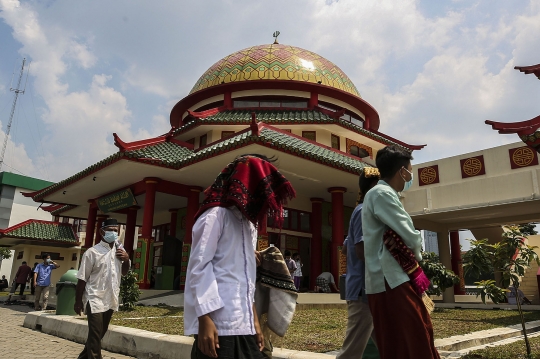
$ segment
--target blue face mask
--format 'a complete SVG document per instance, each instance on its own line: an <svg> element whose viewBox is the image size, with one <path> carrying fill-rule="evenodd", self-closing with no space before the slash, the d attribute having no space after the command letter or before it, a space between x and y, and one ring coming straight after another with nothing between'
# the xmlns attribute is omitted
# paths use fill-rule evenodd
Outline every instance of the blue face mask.
<svg viewBox="0 0 540 359"><path fill-rule="evenodd" d="M407 190L412 186L414 177L412 172L408 171L407 169L403 167L404 170L408 172L411 176L411 179L408 181L407 182L403 176L402 177L402 178L405 182L404 187L402 191L402 192ZM400 174L401 176L401 173Z"/></svg>
<svg viewBox="0 0 540 359"><path fill-rule="evenodd" d="M117 232L111 231L105 231L104 235L103 236L103 240L108 243L113 243L118 239L118 235Z"/></svg>

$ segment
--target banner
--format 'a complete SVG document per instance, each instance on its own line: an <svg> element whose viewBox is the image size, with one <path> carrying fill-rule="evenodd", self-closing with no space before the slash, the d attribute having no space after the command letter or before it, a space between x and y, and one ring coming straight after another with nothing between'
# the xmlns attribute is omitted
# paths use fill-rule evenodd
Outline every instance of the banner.
<svg viewBox="0 0 540 359"><path fill-rule="evenodd" d="M136 200L130 188L128 188L103 197L96 200L99 210L105 213L114 212L126 208L137 205Z"/></svg>

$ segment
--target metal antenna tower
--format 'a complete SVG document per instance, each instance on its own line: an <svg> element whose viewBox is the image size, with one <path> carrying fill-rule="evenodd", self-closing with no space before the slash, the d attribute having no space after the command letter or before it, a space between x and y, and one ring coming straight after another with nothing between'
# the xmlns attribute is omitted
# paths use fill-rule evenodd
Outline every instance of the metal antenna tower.
<svg viewBox="0 0 540 359"><path fill-rule="evenodd" d="M20 87L24 72L24 68L26 59L23 58L20 72L16 88L10 88L10 91L14 92L14 98L9 119L6 132L4 141L0 157L0 171L4 161L4 157L7 146L13 118L15 112L17 100L20 93L24 95L25 89L21 90Z"/></svg>

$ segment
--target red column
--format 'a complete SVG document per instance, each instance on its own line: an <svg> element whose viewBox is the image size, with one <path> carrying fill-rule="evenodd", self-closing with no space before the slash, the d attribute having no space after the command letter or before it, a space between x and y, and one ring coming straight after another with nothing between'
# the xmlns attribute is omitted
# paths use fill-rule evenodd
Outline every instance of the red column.
<svg viewBox="0 0 540 359"><path fill-rule="evenodd" d="M319 198L311 198L312 205L311 218L311 227L312 231L311 246L311 254L310 263L311 267L310 274L310 287L313 288L316 284L316 280L317 276L321 274L322 270L322 205L323 199Z"/></svg>
<svg viewBox="0 0 540 359"><path fill-rule="evenodd" d="M127 208L128 211L126 221L126 230L125 234L124 247L131 258L133 258L134 246L134 242L136 227L137 213L139 208L141 207L135 206Z"/></svg>
<svg viewBox="0 0 540 359"><path fill-rule="evenodd" d="M170 228L169 235L174 237L176 238L177 223L178 215L178 208L174 209L170 209L169 212L171 213L170 222Z"/></svg>
<svg viewBox="0 0 540 359"><path fill-rule="evenodd" d="M98 208L94 205L93 201L88 201L89 203L89 208L87 221L86 230L85 242L83 248L88 248L92 247L95 233L96 219Z"/></svg>
<svg viewBox="0 0 540 359"><path fill-rule="evenodd" d="M310 97L309 104L309 108L312 109L316 106L318 105L318 94L315 92L311 92Z"/></svg>
<svg viewBox="0 0 540 359"><path fill-rule="evenodd" d="M186 222L185 244L192 244L192 231L195 220L195 215L199 208L199 195L203 188L197 187L193 187L190 189L190 193L188 197L187 209Z"/></svg>
<svg viewBox="0 0 540 359"><path fill-rule="evenodd" d="M147 244L146 248L143 275L142 281L139 286L142 289L150 289L150 282L148 278L149 261L150 259L151 245L153 241L152 234L154 212L155 204L156 190L159 179L155 178L144 178L146 190L145 195L144 212L141 239Z"/></svg>
<svg viewBox="0 0 540 359"><path fill-rule="evenodd" d="M103 215L101 214L97 216L97 229L95 232L94 244L97 244L102 240L100 230L104 221L110 216L106 215Z"/></svg>
<svg viewBox="0 0 540 359"><path fill-rule="evenodd" d="M339 263L338 259L339 254L338 247L342 245L344 240L343 213L344 202L343 201L343 195L348 189L341 187L333 187L328 189L332 197L332 229L331 252L331 272L335 279L336 284L339 283Z"/></svg>
<svg viewBox="0 0 540 359"><path fill-rule="evenodd" d="M454 294L459 295L465 295L464 281L462 264L460 243L459 242L459 231L450 231L451 260L452 266L452 271L460 277L460 283L454 286Z"/></svg>

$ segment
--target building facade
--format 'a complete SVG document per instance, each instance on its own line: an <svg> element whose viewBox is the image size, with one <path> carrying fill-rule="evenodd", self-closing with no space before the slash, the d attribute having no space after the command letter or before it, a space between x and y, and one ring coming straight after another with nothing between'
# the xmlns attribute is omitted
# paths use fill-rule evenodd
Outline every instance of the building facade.
<svg viewBox="0 0 540 359"><path fill-rule="evenodd" d="M424 147L406 144L378 131L380 123L378 112L363 99L350 79L332 62L308 50L276 43L252 47L232 53L212 65L198 80L189 94L173 107L170 116L171 131L161 136L134 142L124 142L116 133L113 140L119 151L80 172L53 185L26 195L37 202L49 204L45 208L55 215L75 219L87 220L83 248L88 248L99 240L96 229L105 218L115 218L125 226L125 246L132 257L134 270L138 273L140 288L148 288L155 274L157 288L167 289L183 283L192 239L191 231L203 192L230 161L241 154L258 153L278 158L277 167L290 180L297 192L297 198L288 204L284 228L280 231L272 229L272 223L259 223L259 248L273 244L282 249L300 253L304 262L304 288L311 288L321 271L331 271L336 277L344 271L345 262L338 252L347 232L349 219L357 198L359 174L363 167L373 165L377 150L394 143L410 152Z"/></svg>

